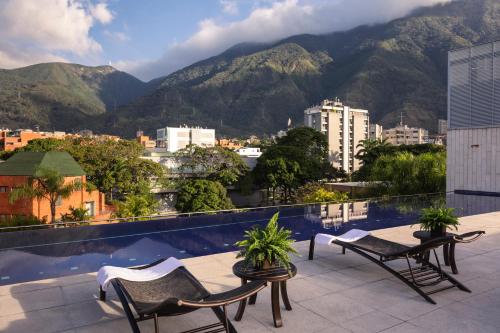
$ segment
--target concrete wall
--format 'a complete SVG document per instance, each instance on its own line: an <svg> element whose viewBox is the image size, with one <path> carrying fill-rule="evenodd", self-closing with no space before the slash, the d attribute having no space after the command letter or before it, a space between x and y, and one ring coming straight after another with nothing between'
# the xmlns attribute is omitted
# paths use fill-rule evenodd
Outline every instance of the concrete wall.
<svg viewBox="0 0 500 333"><path fill-rule="evenodd" d="M470 191L495 192L500 194L500 127L494 127L490 128L462 129L448 129L447 163L447 191L463 190Z"/></svg>

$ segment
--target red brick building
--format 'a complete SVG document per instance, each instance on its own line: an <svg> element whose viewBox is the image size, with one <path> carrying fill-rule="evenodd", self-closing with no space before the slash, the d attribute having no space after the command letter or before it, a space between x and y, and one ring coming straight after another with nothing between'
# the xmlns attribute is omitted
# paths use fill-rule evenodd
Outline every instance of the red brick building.
<svg viewBox="0 0 500 333"><path fill-rule="evenodd" d="M49 221L51 214L49 201L46 199L25 199L19 200L12 204L9 201L9 194L13 188L20 187L28 183L29 178L34 176L37 167L43 167L57 170L61 175L65 177L65 183L70 183L78 180L83 184L87 183L85 173L78 163L66 152L19 152L6 161L0 164L0 219L15 216L32 216ZM58 219L64 214L69 213L70 208L86 208L92 219L104 219L110 217L111 207L105 205L104 195L96 190L88 192L83 185L81 190L73 192L69 198L59 200L56 209L56 215Z"/></svg>

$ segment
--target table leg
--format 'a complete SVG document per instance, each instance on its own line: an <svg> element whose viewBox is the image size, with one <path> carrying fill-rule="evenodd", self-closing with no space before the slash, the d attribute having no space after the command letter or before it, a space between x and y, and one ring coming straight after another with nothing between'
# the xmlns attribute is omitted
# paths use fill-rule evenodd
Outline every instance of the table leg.
<svg viewBox="0 0 500 333"><path fill-rule="evenodd" d="M449 244L444 244L443 247L443 256L445 265L448 266L450 265L449 254L450 251Z"/></svg>
<svg viewBox="0 0 500 333"><path fill-rule="evenodd" d="M449 247L449 263L450 263L453 274L458 274L458 270L456 265L455 256L455 244L456 243L452 242Z"/></svg>
<svg viewBox="0 0 500 333"><path fill-rule="evenodd" d="M256 302L257 298L257 294L253 294L255 295L250 296L248 304L250 305L254 305Z"/></svg>
<svg viewBox="0 0 500 333"><path fill-rule="evenodd" d="M241 320L245 310L246 304L246 299L244 299L240 301L237 312L234 318L235 321L239 321ZM247 283L247 280L245 279L241 279L241 284L243 285Z"/></svg>
<svg viewBox="0 0 500 333"><path fill-rule="evenodd" d="M271 291L272 310L274 323L275 327L280 327L283 325L282 323L280 307L279 295L280 283L278 282L272 282Z"/></svg>
<svg viewBox="0 0 500 333"><path fill-rule="evenodd" d="M286 280L280 282L280 286L282 299L285 306L286 310L291 311L292 309L288 296L287 291L287 284Z"/></svg>

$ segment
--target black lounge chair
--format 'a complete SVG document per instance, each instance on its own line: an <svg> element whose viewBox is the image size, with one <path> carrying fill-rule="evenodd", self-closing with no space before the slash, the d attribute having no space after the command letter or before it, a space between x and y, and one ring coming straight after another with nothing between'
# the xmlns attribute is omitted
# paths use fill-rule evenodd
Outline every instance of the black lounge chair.
<svg viewBox="0 0 500 333"><path fill-rule="evenodd" d="M164 277L145 282L136 282L118 278L112 279L111 283L116 291L134 333L141 333L137 322L154 319L155 332L159 333L159 323L158 318L162 316L175 316L185 314L203 308L211 308L217 317L219 322L183 332L181 333L195 333L237 332L232 324L228 319L226 305L246 299L262 290L266 285L266 281L254 281L232 290L216 294L212 294L202 286L200 282L184 267L179 267ZM163 260L151 264L134 268L135 269L144 269L155 265ZM101 290L100 298L104 301L106 294ZM138 316L136 318L133 313L129 304L130 304Z"/></svg>
<svg viewBox="0 0 500 333"><path fill-rule="evenodd" d="M348 249L362 256L375 263L386 270L406 284L420 295L426 300L433 304L437 304L429 295L452 288L456 287L462 291L471 292L469 289L442 270L440 261L436 253L435 249L441 246L453 243L465 243L476 239L483 235L485 231L477 231L451 237L443 237L430 240L422 244L412 247L379 238L369 235L353 242L345 242L333 239L332 243L342 246L342 253L345 254L345 250ZM405 259L408 265L408 269L397 271L384 263L397 259ZM315 243L315 235L311 239L309 253L309 260L313 260ZM429 252L433 252L437 264L430 263L429 260L423 260ZM412 265L409 259L414 259L419 265ZM443 282L448 282L446 286L434 287Z"/></svg>

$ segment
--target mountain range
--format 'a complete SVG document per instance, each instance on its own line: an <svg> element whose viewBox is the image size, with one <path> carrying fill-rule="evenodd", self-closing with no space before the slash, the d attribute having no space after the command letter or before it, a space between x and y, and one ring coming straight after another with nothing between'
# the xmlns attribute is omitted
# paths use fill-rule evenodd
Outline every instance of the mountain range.
<svg viewBox="0 0 500 333"><path fill-rule="evenodd" d="M296 126L302 124L304 108L320 103L323 99L338 97L347 105L369 110L371 121L387 126L395 125L403 114L404 123L436 131L437 119L446 118L447 53L452 49L500 39L500 0L457 0L445 4L421 8L404 17L387 23L360 27L348 31L319 35L297 35L273 43L263 44L244 43L234 46L221 54L194 64L169 75L146 83L109 66L95 67L61 63L41 64L14 70L0 70L0 127L25 127L37 124L42 128L72 131L83 128L130 137L139 129L152 135L160 126L196 125L215 128L219 135L239 136L253 134L271 134L286 127L289 117Z"/></svg>

